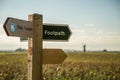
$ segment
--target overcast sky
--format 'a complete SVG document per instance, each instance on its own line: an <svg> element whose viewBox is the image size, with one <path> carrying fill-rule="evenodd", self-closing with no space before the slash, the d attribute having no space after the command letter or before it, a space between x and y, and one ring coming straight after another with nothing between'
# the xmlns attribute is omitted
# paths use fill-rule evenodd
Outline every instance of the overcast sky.
<svg viewBox="0 0 120 80"><path fill-rule="evenodd" d="M110 50L119 50L120 52L120 0L1 0L0 3L0 50L13 50L17 48L27 48L27 42L20 42L19 38L17 37L11 37L7 36L3 28L3 25L7 17L12 17L25 20L28 20L28 16L29 14L38 13L43 15L43 22L46 23L64 24L68 24L72 32L72 34L69 41L67 42L54 42L44 41L43 47L46 48L56 48L69 49L82 50L82 45L85 44L87 45L87 49L90 50L101 50L105 49Z"/></svg>

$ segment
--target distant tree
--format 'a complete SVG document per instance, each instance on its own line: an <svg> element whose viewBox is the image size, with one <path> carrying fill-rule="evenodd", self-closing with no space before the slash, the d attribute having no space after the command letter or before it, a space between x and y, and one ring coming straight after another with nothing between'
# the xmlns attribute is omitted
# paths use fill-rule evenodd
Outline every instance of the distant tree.
<svg viewBox="0 0 120 80"><path fill-rule="evenodd" d="M104 49L103 52L107 52L107 49Z"/></svg>
<svg viewBox="0 0 120 80"><path fill-rule="evenodd" d="M26 51L26 49L18 48L14 51L17 52L22 52Z"/></svg>

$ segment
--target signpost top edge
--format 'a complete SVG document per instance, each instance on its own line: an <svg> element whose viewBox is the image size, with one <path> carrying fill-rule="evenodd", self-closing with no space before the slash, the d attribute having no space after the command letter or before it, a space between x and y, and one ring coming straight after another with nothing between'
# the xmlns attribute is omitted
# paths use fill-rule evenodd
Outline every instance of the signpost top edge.
<svg viewBox="0 0 120 80"><path fill-rule="evenodd" d="M69 25L67 24L60 24L48 23L43 23L44 26L58 26L65 27L69 27Z"/></svg>
<svg viewBox="0 0 120 80"><path fill-rule="evenodd" d="M6 25L9 19L20 20L18 21L23 21L31 23L33 22L23 19L10 17L7 17L6 22L5 20L4 27Z"/></svg>

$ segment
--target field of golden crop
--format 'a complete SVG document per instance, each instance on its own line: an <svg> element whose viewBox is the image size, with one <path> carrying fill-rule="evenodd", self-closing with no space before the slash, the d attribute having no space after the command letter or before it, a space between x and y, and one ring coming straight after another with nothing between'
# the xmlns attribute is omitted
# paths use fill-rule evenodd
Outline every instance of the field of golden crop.
<svg viewBox="0 0 120 80"><path fill-rule="evenodd" d="M69 53L66 53L68 56L66 60L61 64L47 64L43 65L43 79L46 80L120 80L120 52L85 52L87 53L79 52L73 52ZM1 52L0 55L0 80L27 80L27 53L9 52L5 53Z"/></svg>

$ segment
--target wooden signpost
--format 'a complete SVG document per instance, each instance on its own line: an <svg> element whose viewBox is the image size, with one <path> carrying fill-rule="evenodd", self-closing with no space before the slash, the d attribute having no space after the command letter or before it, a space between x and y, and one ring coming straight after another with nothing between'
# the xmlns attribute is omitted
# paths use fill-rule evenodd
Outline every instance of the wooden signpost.
<svg viewBox="0 0 120 80"><path fill-rule="evenodd" d="M43 49L43 40L47 40L64 41L68 41L69 38L71 34L71 32L68 26L69 25L59 24L43 24L43 20L42 15L38 14L33 14L28 16L28 21L12 18L8 17L3 26L7 35L10 36L21 37L25 39L26 38L28 38L28 80L43 80L42 75L42 64L60 64L64 61L67 56L66 55L62 49Z"/></svg>

